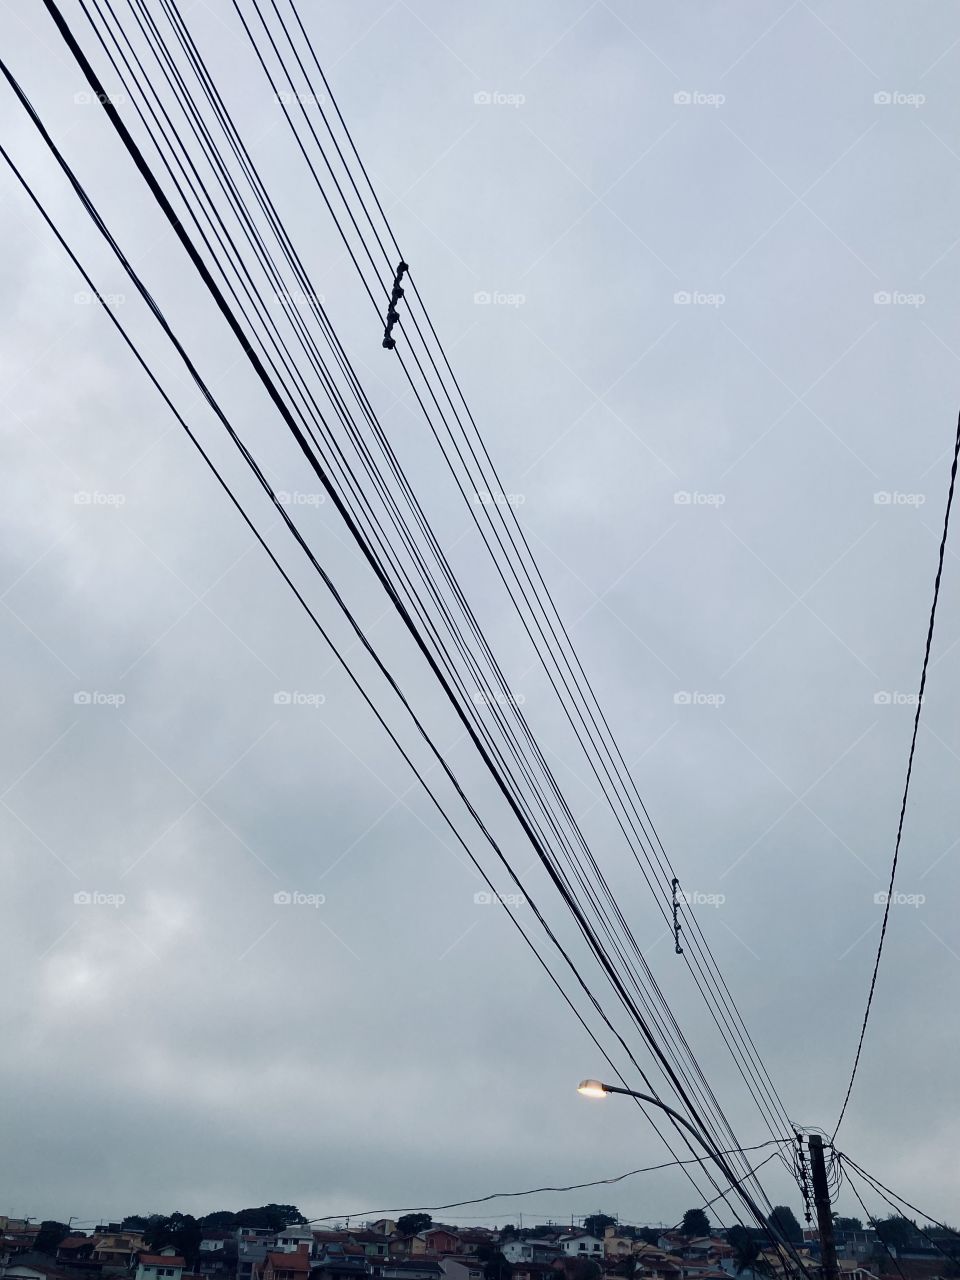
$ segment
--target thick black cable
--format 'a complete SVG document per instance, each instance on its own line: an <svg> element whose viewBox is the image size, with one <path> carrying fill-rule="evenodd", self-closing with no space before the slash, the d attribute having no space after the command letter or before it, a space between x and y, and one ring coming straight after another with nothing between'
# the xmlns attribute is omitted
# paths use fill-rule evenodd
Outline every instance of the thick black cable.
<svg viewBox="0 0 960 1280"><path fill-rule="evenodd" d="M185 351L174 334L151 296L124 256L83 189L51 137L3 61L0 61L0 69L31 118L98 229L110 245L120 262L177 350L204 396L257 478L260 484L271 498L280 516L294 535L310 561L319 574L347 619L349 621L358 638L373 659L381 673L390 685L393 691L397 695L421 736L433 754L436 760L447 775L468 811L486 839L510 874L511 878L518 889L520 889L538 920L550 939L559 951L578 982L607 1026L619 1041L633 1064L645 1082L652 1089L652 1087L623 1038L615 1029L599 1003L583 979L569 955L553 933L529 894L525 893L524 888L501 850L481 820L453 773L396 683L394 679L386 669L347 607L329 577L316 560L309 548L291 520L287 512L279 501L252 457L228 422ZM626 1081L597 1040L572 1002L531 942L528 941L541 964L559 990L595 1043L597 1043L605 1059L609 1062L617 1076L626 1085ZM13 169L18 178L25 187L52 228L53 225L5 151L4 157ZM494 888L455 828L452 829L490 889ZM673 1150L663 1136L652 1117L645 1111L648 1118L673 1155ZM258 533L253 529L261 544L267 549L278 569L280 566ZM393 740L397 740L373 707L375 713L381 721ZM511 913L511 918L520 932L526 937L523 930ZM292 582L281 568L281 573L293 588ZM682 1131L678 1131L681 1137L689 1147L689 1143ZM307 607L294 586L294 590L305 607ZM311 616L319 628L319 622L311 612ZM101 295L97 294L102 305L106 305ZM66 244L53 227L62 244ZM688 1170L684 1170L688 1178L691 1176ZM712 1177L710 1179L716 1188L716 1183ZM350 675L356 685L356 677ZM112 317L117 324L115 317ZM449 818L446 819L449 825Z"/></svg>
<svg viewBox="0 0 960 1280"><path fill-rule="evenodd" d="M189 159L186 149L183 145L182 140L179 140L179 136L176 132L175 128L169 118L169 117L161 105L161 109L163 112L164 118L167 122L169 128L173 130L175 136L177 136L181 150L183 151L185 156L187 156L190 167L194 175L194 178L199 185L204 195L208 202L213 207L209 193L203 183L202 180L196 170L196 168ZM670 1036L669 1028L664 1027L657 1014L655 1008L654 1010L644 998L644 1006L648 1015L652 1016L658 1024L659 1028L663 1034ZM222 248L223 246L223 236L225 235L232 249L236 252L234 243L221 219L219 219L221 230L222 228L223 235L214 228L216 237ZM129 85L127 81L123 79L123 74L121 70L117 65L115 60L101 38L101 43L111 62L111 64L118 75L120 76L125 88L127 88L129 93ZM156 141L156 138L151 134L155 145L158 146L158 152L161 156L168 171L173 179L182 198L186 203L186 198L170 168L163 155L162 151ZM184 171L182 162L178 162L180 168L187 180L192 194L196 197L197 193L196 188ZM136 103L136 97L131 93L131 97L143 123L150 133L150 127ZM231 294L241 308L242 313L246 316L246 312L242 302L237 296L235 291L231 287ZM198 225L198 229L203 233L197 222L195 214L194 214L191 206L187 202L187 207L190 214L194 221ZM130 46L132 52L135 60L142 74L144 69L138 58L132 48L132 46ZM121 55L128 71L132 74L134 74L128 60L126 59L121 50ZM715 1104L716 1102L715 1097L709 1089L709 1086L700 1071L699 1073L712 1097ZM110 0L106 0L107 6L116 22L116 17L110 4ZM162 129L156 116L156 114L150 107L150 110L156 124ZM274 363L271 361L271 367L275 375L279 374ZM620 957L625 963L629 963L621 950L619 950ZM209 242L204 236L204 241L207 245L208 249L212 251L212 246L210 246ZM87 12L84 0L80 0L81 5L84 7L84 11ZM252 278L249 276L249 272L245 272L246 278L252 282ZM98 8L99 13L99 5L98 0L93 0L93 2ZM699 1072L699 1067L694 1058L694 1064ZM539 827L537 829L542 839L542 832ZM276 332L276 326L271 324L271 328ZM249 290L244 285L245 291L249 295ZM598 909L596 902L594 900L594 905L595 909ZM526 810L528 818L530 817L529 810ZM142 33L144 31L142 24L140 24ZM304 424L307 428L309 432L309 424ZM429 619L427 616L425 619L429 625ZM502 759L498 759L498 763L503 763ZM288 367L286 361L284 361L285 367ZM607 928L608 936L611 936L608 929ZM616 947L617 945L616 940L613 940ZM197 141L201 141L202 146L202 141L199 137ZM143 10L143 4L139 5ZM315 408L317 408L315 402L313 402ZM221 267L221 274L223 273L223 269ZM583 888L583 882L581 879L581 884ZM116 44L116 37L113 38ZM249 324L249 317L246 317ZM722 1111L720 1114L722 1121ZM676 1025L675 1018L674 1020L674 1025ZM731 1132L731 1137L735 1137L734 1136ZM221 181L222 188L224 184ZM97 32L98 37L99 39L99 32ZM128 46L129 44L129 40L127 40ZM209 213L207 216L209 221ZM93 28L96 32L96 27ZM194 130L195 134L196 137L196 130ZM87 16L90 16L88 12ZM169 82L169 76L168 78L168 84ZM312 432L310 432L310 433L312 437ZM641 997L643 999L642 994ZM215 213L215 206L214 211ZM639 988L638 993L639 995Z"/></svg>
<svg viewBox="0 0 960 1280"><path fill-rule="evenodd" d="M954 497L960 450L960 414L957 425L946 505L944 515L932 601L928 621L917 703L915 712L894 850L880 935L854 1061L842 1107L833 1134L834 1140L845 1115L860 1061L873 1000L891 907L894 899L894 887L900 851L930 657L943 570L950 517Z"/></svg>
<svg viewBox="0 0 960 1280"><path fill-rule="evenodd" d="M296 10L296 7L292 0L290 0L291 5L291 9L298 24L306 40L315 64L324 82L324 85L333 104L341 123L344 128L346 134L351 147L360 164L361 169L363 172L374 199L387 227L389 233L399 254L399 248L397 245L396 239L391 230L385 214L374 189L373 189L368 175L363 167L362 160L360 160L356 147L351 136L341 113L335 99L329 89L329 85L317 58L315 50L313 48L299 15ZM466 410L479 440L481 447L494 474L501 492L505 496L502 484L500 481L498 476L496 476L496 472L488 453L476 427L476 424L473 420L469 410L469 406L467 405L462 392L450 366L449 361L446 357L446 353L442 351L442 346L439 342L439 338L437 337L436 332L427 314L422 300L417 292L415 282L414 284L414 290L420 302L421 308L424 310L425 318L441 350L442 357L447 366L449 372L452 378ZM373 223L373 221L357 188L356 183L349 171L349 168L334 135L329 123L316 95L314 93L313 97L315 101L317 101L318 110L323 118L342 163L343 163L352 186L359 200L376 239L381 249L384 254L385 260L389 261L389 260L383 247L382 241L380 241L379 236ZM769 1088L772 1088L772 1081L770 1081L769 1074L763 1066L762 1061L756 1051L756 1047L753 1043L750 1037L742 1018L742 1016L739 1012L734 1001L732 1001L732 997L729 992L729 990L722 978L722 976L717 969L716 963L711 954L711 959L713 963L713 967L717 971L717 975L726 991L729 999L732 1004L738 1020L743 1029L743 1033L741 1033L734 1022L734 1032L742 1042L744 1032L750 1043L750 1045L763 1073L766 1077ZM549 599L555 615L557 612L555 603L549 595L549 591L544 580L543 579L535 560L532 555L529 545L526 541L522 531L522 527L517 520L515 511L514 513L511 508L511 514L513 518L513 522L517 526L518 532L525 545L528 555L529 555L534 566L535 571L540 580L541 584ZM291 38L289 33L277 7L276 0L271 0L272 6L278 18L290 44L296 58L298 64L302 72L307 80L308 86L312 89L309 82L309 77L307 77L305 69L296 49L295 45ZM569 635L564 630L564 634L568 644L573 652L576 661L581 673L581 675L586 682L588 687L595 702L596 702L596 696L586 677L586 674L581 665L572 646ZM436 373L439 378L439 373L435 363L432 358L426 345L426 341L414 316L414 321L416 325L417 331L424 343L427 354L435 373ZM526 568L513 540L512 535L509 534L509 529L507 529L508 535L513 546L521 562L521 564L527 577L528 582L530 582L529 573ZM714 980L712 975L710 975L711 979L711 983L717 990L717 997L723 1004L723 997L718 988L717 987L716 980ZM444 391L451 406L457 418L458 422L460 421L455 407L450 399L449 394L444 387ZM621 765L625 771L629 772L627 769L626 762L623 760L622 753L619 753L619 748L617 748L619 755ZM639 797L639 793L636 793L641 806L644 810L644 814L649 823L649 814L647 814L641 797ZM789 1119L782 1107L782 1104L777 1097L777 1100L780 1106L782 1115L789 1125ZM555 638L556 638L556 634L553 630L552 624L549 619L549 618L544 610L545 617ZM705 946L705 939L703 939L702 931L700 930L698 922L695 922L695 926ZM734 1051L734 1059L740 1072L743 1076L743 1072L737 1059L737 1053ZM337 189L346 206L346 200L340 187L337 181ZM589 704L585 703L591 716L591 719L596 729L596 722L593 718L592 712L589 708ZM604 720L604 724L608 734L612 737L612 733L610 730L609 724ZM600 734L600 739L603 743L609 755L609 748L606 744L601 735ZM463 431L465 440L467 439L465 430L461 421L460 424L462 432ZM324 159L332 175L332 170L324 154ZM631 785L634 791L636 791L636 787L631 777L630 779ZM501 510L500 516L501 520L505 525L505 518ZM598 710L600 714L601 718L603 718L602 707L601 709L597 703ZM477 458L471 446L471 454L477 462ZM267 28L261 13L260 14L261 23ZM351 216L351 220L356 230L358 230L356 226L356 222ZM714 1017L714 1021L717 1021L716 1016L711 1008L711 1013ZM271 42L276 52L276 46L271 37ZM561 629L563 625L561 620L557 614ZM256 5L256 0L254 0L255 6L259 14L259 6ZM749 1081L746 1081L746 1076L744 1081L748 1084L748 1088L751 1088ZM650 823L651 829L656 833L651 821ZM662 850L662 842L659 841L659 837L657 835L658 844L659 842ZM306 117L306 113L301 104L301 109ZM705 976L702 969L700 969L701 976ZM578 708L578 713L579 714L582 722L582 713L580 713ZM316 136L311 126L311 132L314 133L314 137L316 140ZM266 72L266 68L261 59L261 64L264 65L264 69ZM763 1081L761 1077L761 1087L763 1087ZM565 661L569 662L564 653ZM357 266L355 257L354 256L354 262ZM321 153L323 156L323 151L321 146ZM702 989L701 987L701 993L705 994ZM508 502L503 504L509 506ZM710 1007L709 1000L708 1001L708 1008ZM761 1111L763 1110L763 1106L761 1104ZM271 84L274 83L271 77ZM422 365L421 368L421 372L423 375ZM329 201L328 202L328 208L330 208ZM488 514L488 518L493 519ZM334 175L334 180L336 183L336 179ZM522 584L519 584L522 590ZM602 780L599 779L602 786ZM468 446L470 442L467 440ZM318 144L319 146L319 140L317 140ZM463 461L461 454L461 461ZM563 652L561 645L561 652ZM282 58L281 60L281 66L282 64ZM528 603L528 608L529 607L529 600ZM614 745L616 745L614 739ZM773 1091L775 1095L775 1090L773 1090ZM449 433L449 426L448 428L447 427ZM502 549L502 542L501 544L500 543ZM478 466L480 465L478 461ZM698 986L700 985L698 981ZM595 768L594 771L596 773ZM709 951L708 946L707 949Z"/></svg>

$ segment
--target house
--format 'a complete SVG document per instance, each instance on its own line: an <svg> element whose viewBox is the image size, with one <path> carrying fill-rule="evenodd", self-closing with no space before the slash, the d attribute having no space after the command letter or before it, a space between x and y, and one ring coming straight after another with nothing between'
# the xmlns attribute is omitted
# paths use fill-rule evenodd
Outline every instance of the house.
<svg viewBox="0 0 960 1280"><path fill-rule="evenodd" d="M562 1237L559 1243L565 1257L582 1257L601 1258L603 1254L603 1242L596 1237L585 1232L576 1232L569 1235Z"/></svg>
<svg viewBox="0 0 960 1280"><path fill-rule="evenodd" d="M155 1254L141 1253L137 1261L135 1280L181 1280L186 1266L185 1258L177 1255L171 1246Z"/></svg>
<svg viewBox="0 0 960 1280"><path fill-rule="evenodd" d="M314 1240L312 1228L307 1225L292 1224L287 1226L277 1233L273 1248L273 1252L280 1252L297 1253L303 1245L309 1254L313 1250Z"/></svg>
<svg viewBox="0 0 960 1280"><path fill-rule="evenodd" d="M254 1280L309 1280L311 1265L308 1245L304 1244L297 1251L286 1251L268 1252L264 1261L256 1270Z"/></svg>
<svg viewBox="0 0 960 1280"><path fill-rule="evenodd" d="M458 1234L446 1227L432 1227L423 1231L422 1235L427 1253L437 1254L458 1252L460 1247L460 1238Z"/></svg>
<svg viewBox="0 0 960 1280"><path fill-rule="evenodd" d="M483 1264L476 1259L468 1256L448 1255L440 1259L440 1265L446 1280L484 1280L484 1273Z"/></svg>
<svg viewBox="0 0 960 1280"><path fill-rule="evenodd" d="M424 1257L412 1258L400 1258L390 1257L378 1262L369 1263L374 1275L381 1277L385 1280L444 1280L444 1273L439 1262L434 1259Z"/></svg>
<svg viewBox="0 0 960 1280"><path fill-rule="evenodd" d="M251 1242L237 1242L237 1257L236 1274L237 1280L253 1280L254 1273L259 1271L265 1261L268 1250L266 1244ZM204 1262L201 1258L201 1267Z"/></svg>
<svg viewBox="0 0 960 1280"><path fill-rule="evenodd" d="M118 1268L126 1269L133 1265L137 1254L143 1252L147 1247L143 1234L138 1231L115 1231L94 1236L93 1261Z"/></svg>
<svg viewBox="0 0 960 1280"><path fill-rule="evenodd" d="M88 1261L91 1257L95 1243L94 1237L83 1235L71 1235L62 1240L57 1249L57 1258L67 1264Z"/></svg>
<svg viewBox="0 0 960 1280"><path fill-rule="evenodd" d="M378 1234L387 1236L391 1236L397 1234L397 1224L395 1220L383 1218L367 1224L369 1230Z"/></svg>
<svg viewBox="0 0 960 1280"><path fill-rule="evenodd" d="M501 1251L506 1259L512 1264L523 1263L550 1263L560 1256L561 1250L559 1243L554 1241L540 1238L529 1238L509 1241L501 1245Z"/></svg>
<svg viewBox="0 0 960 1280"><path fill-rule="evenodd" d="M389 1255L422 1255L426 1253L426 1244L422 1233L402 1236L395 1236L389 1241L388 1249Z"/></svg>
<svg viewBox="0 0 960 1280"><path fill-rule="evenodd" d="M557 1277L561 1264L557 1262L522 1262L514 1265L511 1270L512 1280L552 1280Z"/></svg>
<svg viewBox="0 0 960 1280"><path fill-rule="evenodd" d="M371 1230L360 1230L348 1232L350 1242L361 1246L365 1255L371 1258L379 1258L388 1256L391 1237Z"/></svg>

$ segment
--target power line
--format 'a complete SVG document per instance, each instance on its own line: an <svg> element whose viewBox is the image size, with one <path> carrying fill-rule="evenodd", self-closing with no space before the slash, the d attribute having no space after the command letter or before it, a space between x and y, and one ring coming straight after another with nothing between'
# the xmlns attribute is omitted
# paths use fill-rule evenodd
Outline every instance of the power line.
<svg viewBox="0 0 960 1280"><path fill-rule="evenodd" d="M7 67L0 60L0 68L90 215L178 352L207 401L313 565L361 641L400 700L478 826L522 892L524 888L400 690L357 625L331 580L316 560L247 449L232 428L156 304L120 250L80 184ZM415 765L300 593L153 374L104 299L5 150L0 148L1 154L73 262L93 290L105 311L225 491L330 647L338 661L414 773L488 887L495 892L493 884ZM600 1016L624 1048L637 1070L643 1073L622 1037L615 1029L528 893L523 895ZM516 918L509 910L508 915L550 978L620 1080L627 1083ZM672 1154L673 1150L649 1113L645 1113ZM683 1171L692 1180L688 1168Z"/></svg>
<svg viewBox="0 0 960 1280"><path fill-rule="evenodd" d="M854 1062L843 1103L833 1134L834 1140L845 1115L860 1061L873 1000L894 892L894 888L919 728L943 569L950 517L953 501L960 454L960 415L957 427L933 593L928 622L917 704L914 719L905 780L900 809L895 846L879 940Z"/></svg>
<svg viewBox="0 0 960 1280"><path fill-rule="evenodd" d="M546 1192L566 1192L619 1183L638 1174L656 1171L694 1163L703 1163L708 1157L700 1156L682 1160L675 1160L636 1169L611 1177L575 1184L556 1186L542 1186L519 1191L496 1192L472 1199L436 1205L417 1206L402 1209L390 1207L335 1214L309 1219L310 1223L390 1213L436 1212L483 1203L502 1198L514 1198ZM738 1154L763 1149L782 1140L772 1139L754 1146L735 1149ZM723 1155L735 1154L732 1150L719 1153ZM704 1207L709 1207L714 1202L710 1201ZM767 1159L773 1158L773 1153Z"/></svg>

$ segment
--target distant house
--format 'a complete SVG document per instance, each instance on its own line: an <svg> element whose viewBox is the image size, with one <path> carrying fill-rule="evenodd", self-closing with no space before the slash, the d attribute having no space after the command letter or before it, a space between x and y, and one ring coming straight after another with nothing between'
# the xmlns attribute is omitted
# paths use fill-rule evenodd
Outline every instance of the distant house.
<svg viewBox="0 0 960 1280"><path fill-rule="evenodd" d="M446 1280L483 1280L484 1274L483 1266L477 1259L466 1256L448 1255L440 1259L440 1265Z"/></svg>
<svg viewBox="0 0 960 1280"><path fill-rule="evenodd" d="M135 1280L181 1280L186 1266L185 1258L177 1255L171 1246L155 1254L141 1253L137 1261Z"/></svg>
<svg viewBox="0 0 960 1280"><path fill-rule="evenodd" d="M95 1235L92 1260L108 1266L126 1269L134 1263L137 1254L146 1250L146 1242L141 1231L118 1231Z"/></svg>
<svg viewBox="0 0 960 1280"><path fill-rule="evenodd" d="M388 1256L391 1239L389 1235L370 1230L349 1231L349 1241L362 1247L364 1254L371 1258L379 1258Z"/></svg>
<svg viewBox="0 0 960 1280"><path fill-rule="evenodd" d="M539 1238L528 1238L520 1240L511 1240L501 1246L501 1251L506 1259L513 1264L520 1263L550 1263L561 1255L561 1245L555 1241Z"/></svg>
<svg viewBox="0 0 960 1280"><path fill-rule="evenodd" d="M61 1241L57 1249L57 1258L68 1264L88 1261L92 1254L95 1243L94 1237L83 1235L71 1235Z"/></svg>
<svg viewBox="0 0 960 1280"><path fill-rule="evenodd" d="M284 1251L268 1252L264 1261L257 1270L254 1280L309 1280L311 1265L308 1246L304 1243L298 1250L290 1252Z"/></svg>
<svg viewBox="0 0 960 1280"><path fill-rule="evenodd" d="M416 1258L388 1258L380 1262L371 1263L373 1274L385 1280L444 1280L444 1273L439 1262L433 1258L420 1257Z"/></svg>
<svg viewBox="0 0 960 1280"><path fill-rule="evenodd" d="M387 1236L391 1236L397 1234L397 1224L395 1220L383 1218L368 1224L369 1229L375 1233Z"/></svg>
<svg viewBox="0 0 960 1280"><path fill-rule="evenodd" d="M395 1236L389 1241L388 1249L389 1255L421 1255L427 1252L423 1233L418 1233L401 1236Z"/></svg>
<svg viewBox="0 0 960 1280"><path fill-rule="evenodd" d="M421 1232L427 1252L435 1254L455 1253L459 1251L461 1242L458 1234L446 1227L432 1227Z"/></svg>
<svg viewBox="0 0 960 1280"><path fill-rule="evenodd" d="M276 1235L273 1247L273 1252L281 1252L294 1253L300 1251L303 1245L309 1254L313 1250L314 1240L312 1228L307 1225L293 1224L285 1227L280 1231Z"/></svg>
<svg viewBox="0 0 960 1280"><path fill-rule="evenodd" d="M603 1254L603 1243L597 1237L584 1232L577 1232L566 1236L560 1240L560 1246L564 1255L568 1257L585 1257L600 1258Z"/></svg>

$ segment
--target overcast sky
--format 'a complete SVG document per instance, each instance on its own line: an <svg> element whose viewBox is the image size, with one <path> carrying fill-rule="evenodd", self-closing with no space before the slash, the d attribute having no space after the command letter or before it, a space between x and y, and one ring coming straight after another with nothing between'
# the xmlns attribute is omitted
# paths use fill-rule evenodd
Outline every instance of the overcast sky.
<svg viewBox="0 0 960 1280"><path fill-rule="evenodd" d="M696 912L792 1120L833 1130L857 1042L887 886L959 403L960 14L952 3L309 0L301 5L322 62L519 515ZM505 911L473 901L480 884L406 768L8 172L3 170L2 1212L85 1220L294 1201L309 1217L593 1180L670 1158L645 1121L621 1099L589 1104L574 1091L583 1075L604 1074L602 1059L514 931ZM187 18L555 770L739 1138L768 1137L675 952L638 873L598 817L597 789L568 738L228 0L195 5ZM956 1221L960 559L949 549L898 885L862 1067L838 1144L886 1182L941 1219ZM86 88L51 21L27 0L0 9L3 54L276 485L306 497L296 509L319 554L409 689L522 872L534 861ZM290 541L221 441L222 434L7 89L0 135L275 545L297 564ZM626 1221L674 1221L696 1198L679 1171L642 1175L607 1189L529 1197L492 1205L486 1220L617 1211ZM351 642L329 598L311 583L311 599L337 642ZM764 1185L801 1212L797 1191L774 1162ZM92 57L97 46L77 4L64 9ZM534 871L529 884L559 923L563 913ZM274 903L275 893L323 896L322 905Z"/></svg>

